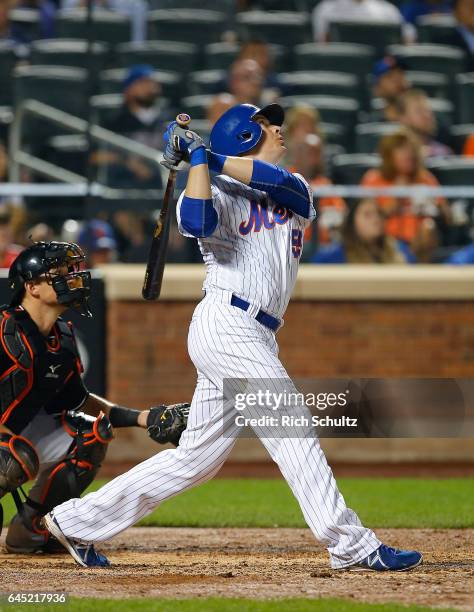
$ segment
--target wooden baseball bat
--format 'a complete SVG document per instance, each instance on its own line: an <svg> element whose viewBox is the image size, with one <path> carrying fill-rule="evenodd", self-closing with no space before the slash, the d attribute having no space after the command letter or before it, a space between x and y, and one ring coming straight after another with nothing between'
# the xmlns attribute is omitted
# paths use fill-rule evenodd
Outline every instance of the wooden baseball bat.
<svg viewBox="0 0 474 612"><path fill-rule="evenodd" d="M144 299L149 301L158 299L161 291L164 268L166 261L166 257L171 217L169 205L173 197L177 170L170 170L164 195L162 205L152 238L142 290L142 295ZM176 118L176 122L183 128L187 126L191 120L190 116L184 113L180 113Z"/></svg>

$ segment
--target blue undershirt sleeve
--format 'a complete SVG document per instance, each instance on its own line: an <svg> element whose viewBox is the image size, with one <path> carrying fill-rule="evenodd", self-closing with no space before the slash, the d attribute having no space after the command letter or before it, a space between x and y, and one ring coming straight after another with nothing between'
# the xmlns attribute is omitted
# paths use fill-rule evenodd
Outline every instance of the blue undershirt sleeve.
<svg viewBox="0 0 474 612"><path fill-rule="evenodd" d="M218 221L218 216L211 199L204 199L192 198L184 195L181 203L180 214L181 225L184 230L193 236L198 238L207 237L211 235L217 227Z"/></svg>
<svg viewBox="0 0 474 612"><path fill-rule="evenodd" d="M311 195L306 184L302 179L286 170L275 165L259 160L254 160L252 178L248 186L268 193L275 202L284 206L307 220L310 216L312 202Z"/></svg>

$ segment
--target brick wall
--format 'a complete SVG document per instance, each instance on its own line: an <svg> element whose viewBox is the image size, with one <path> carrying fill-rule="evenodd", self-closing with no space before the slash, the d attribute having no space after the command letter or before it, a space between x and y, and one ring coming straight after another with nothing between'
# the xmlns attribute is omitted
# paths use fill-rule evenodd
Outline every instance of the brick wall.
<svg viewBox="0 0 474 612"><path fill-rule="evenodd" d="M278 335L282 360L292 377L337 377L341 376L368 377L474 377L474 310L470 302L309 302L299 301L291 304L285 319L285 326ZM195 370L187 354L186 341L188 326L194 306L192 302L165 302L153 304L133 301L111 301L108 306L108 387L110 399L125 404L145 407L157 402L170 402L191 397L195 381Z"/></svg>
<svg viewBox="0 0 474 612"><path fill-rule="evenodd" d="M278 335L282 360L292 377L467 377L474 378L474 310L470 301L433 302L327 301L317 302L293 301L287 311L284 327ZM150 304L142 301L110 300L108 304L108 395L111 400L126 405L144 408L157 403L170 403L191 399L195 383L195 370L187 354L186 341L188 328L195 302L169 301ZM370 461L407 461L422 460L461 461L472 455L473 446L466 439L461 446L457 440L345 440L342 448L337 439L321 441L329 459L349 462ZM111 445L107 461L139 461L156 452L157 448L141 431L131 429L118 432L118 441ZM230 458L236 460L264 460L269 458L257 440L240 440Z"/></svg>

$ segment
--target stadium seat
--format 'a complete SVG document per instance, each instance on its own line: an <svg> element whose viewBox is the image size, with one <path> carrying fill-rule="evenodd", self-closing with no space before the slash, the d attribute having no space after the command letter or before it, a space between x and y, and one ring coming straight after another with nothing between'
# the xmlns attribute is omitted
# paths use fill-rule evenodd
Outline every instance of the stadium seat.
<svg viewBox="0 0 474 612"><path fill-rule="evenodd" d="M214 96L215 95L195 95L193 96L188 96L181 99L180 106L186 112L194 119L201 120L206 119L206 111Z"/></svg>
<svg viewBox="0 0 474 612"><path fill-rule="evenodd" d="M0 142L7 142L8 138L9 130L14 117L14 112L13 107L9 106L0 106Z"/></svg>
<svg viewBox="0 0 474 612"><path fill-rule="evenodd" d="M88 49L88 44L87 40L48 39L32 42L30 50L30 60L33 65L49 65L70 66L88 69L90 67L94 72L98 72L105 67L109 50L107 46L103 43L95 42L92 49L92 57L89 56Z"/></svg>
<svg viewBox="0 0 474 612"><path fill-rule="evenodd" d="M371 71L375 58L373 49L368 45L345 43L308 43L299 45L294 48L294 58L295 70L308 70L344 72L357 75L362 78Z"/></svg>
<svg viewBox="0 0 474 612"><path fill-rule="evenodd" d="M449 131L451 139L451 142L456 153L462 154L466 139L472 134L474 134L474 123L472 124L467 124L455 125L451 126Z"/></svg>
<svg viewBox="0 0 474 612"><path fill-rule="evenodd" d="M355 129L355 150L360 153L374 153L377 149L378 144L381 138L385 135L393 133L400 129L400 125L397 123L366 123L357 125Z"/></svg>
<svg viewBox="0 0 474 612"><path fill-rule="evenodd" d="M166 40L193 43L203 46L208 43L217 42L220 40L225 28L227 17L224 13L218 11L197 9L184 11L179 9L169 9L151 11L148 18L149 30L149 39Z"/></svg>
<svg viewBox="0 0 474 612"><path fill-rule="evenodd" d="M319 71L310 72L304 71L298 71L294 72L279 73L279 82L286 95L335 96L354 98L358 96L359 85L357 77L348 73Z"/></svg>
<svg viewBox="0 0 474 612"><path fill-rule="evenodd" d="M8 41L0 41L0 105L11 105L13 100L13 79L12 77L14 68L18 60L13 47Z"/></svg>
<svg viewBox="0 0 474 612"><path fill-rule="evenodd" d="M342 147L345 149L347 148L347 138L346 129L342 126L338 124L332 123L322 122L320 125L323 136L326 143L337 146Z"/></svg>
<svg viewBox="0 0 474 612"><path fill-rule="evenodd" d="M205 56L204 60L206 69L222 69L227 70L238 55L241 46L237 43L219 42L206 45L204 50ZM276 72L281 72L287 70L288 66L287 48L281 45L271 44L271 51L273 58L273 67Z"/></svg>
<svg viewBox="0 0 474 612"><path fill-rule="evenodd" d="M452 124L454 120L454 106L451 101L439 98L430 98L430 104L437 118L445 124ZM371 98L371 109L375 111L382 111L385 102L379 98Z"/></svg>
<svg viewBox="0 0 474 612"><path fill-rule="evenodd" d="M215 0L148 0L150 10L165 9L189 9L194 10L196 9L215 10L216 4ZM219 10L228 13L235 11L235 0L219 0Z"/></svg>
<svg viewBox="0 0 474 612"><path fill-rule="evenodd" d="M57 66L19 66L14 71L14 82L15 102L16 106L26 99L38 100L59 109L77 116L84 116L87 108L86 99L86 93L87 71L80 68Z"/></svg>
<svg viewBox="0 0 474 612"><path fill-rule="evenodd" d="M55 66L43 66L21 66L14 69L14 98L16 107L26 100L36 100L77 117L85 118L87 110L87 83L88 75L86 70L80 68ZM30 144L34 152L43 147L50 137L71 132L68 129L61 127L49 120L28 115L23 124L23 133L25 141Z"/></svg>
<svg viewBox="0 0 474 612"><path fill-rule="evenodd" d="M114 94L102 94L91 97L91 105L93 113L93 122L101 126L113 119L123 105L123 96L118 93ZM163 116L163 121L173 117L173 113L170 107L170 101L166 98L160 97L154 108L158 108L160 111L160 116Z"/></svg>
<svg viewBox="0 0 474 612"><path fill-rule="evenodd" d="M455 109L454 104L448 100L436 98L430 98L430 102L432 109L436 116L438 120L442 122L446 125L450 125L454 123L455 115L454 117Z"/></svg>
<svg viewBox="0 0 474 612"><path fill-rule="evenodd" d="M163 97L170 99L174 104L178 101L182 93L182 75L176 72L164 71L155 71L154 77L161 85ZM120 93L122 89L122 82L128 70L122 68L105 70L100 73L99 85L100 93L107 94Z"/></svg>
<svg viewBox="0 0 474 612"><path fill-rule="evenodd" d="M191 95L197 95L216 94L226 90L226 85L227 72L224 70L204 70L202 71L196 71L189 75L188 86L188 93Z"/></svg>
<svg viewBox="0 0 474 612"><path fill-rule="evenodd" d="M95 9L93 13L92 32L92 40L105 42L111 45L114 45L131 40L131 23L129 18L113 11L99 10ZM82 39L88 39L86 10L82 9L68 10L58 11L57 20L57 34L59 38Z"/></svg>
<svg viewBox="0 0 474 612"><path fill-rule="evenodd" d="M456 90L458 110L458 120L462 123L474 123L474 72L456 75Z"/></svg>
<svg viewBox="0 0 474 612"><path fill-rule="evenodd" d="M9 19L14 25L16 24L21 27L21 31L29 41L39 38L41 34L39 10L31 8L17 8L10 11Z"/></svg>
<svg viewBox="0 0 474 612"><path fill-rule="evenodd" d="M254 39L265 40L270 43L277 43L288 47L292 47L303 42L308 42L312 39L309 14L298 12L288 12L280 11L268 12L256 10L239 13L236 18L236 27L241 39L245 41Z"/></svg>
<svg viewBox="0 0 474 612"><path fill-rule="evenodd" d="M352 128L356 122L356 118L359 107L357 100L332 96L289 96L280 98L280 104L286 109L292 108L298 106L307 106L315 108L319 111L323 122L332 123L342 125L348 128Z"/></svg>
<svg viewBox="0 0 474 612"><path fill-rule="evenodd" d="M430 43L434 44L441 40L444 40L448 38L455 27L455 18L451 15L445 14L433 15L426 15L417 19L416 28L417 26L418 40L421 43Z"/></svg>
<svg viewBox="0 0 474 612"><path fill-rule="evenodd" d="M407 71L406 76L412 87L425 91L428 96L432 98L437 98L450 99L452 96L452 87L450 83L450 80L446 75L433 72L415 71Z"/></svg>
<svg viewBox="0 0 474 612"><path fill-rule="evenodd" d="M205 58L205 67L209 70L227 70L239 53L240 47L239 43L221 42L213 43L206 45L204 50Z"/></svg>
<svg viewBox="0 0 474 612"><path fill-rule="evenodd" d="M372 168L378 167L380 163L380 157L374 154L370 155L361 153L343 154L335 156L332 161L332 179L335 184L358 185L366 171Z"/></svg>
<svg viewBox="0 0 474 612"><path fill-rule="evenodd" d="M187 43L168 41L148 41L144 42L134 42L122 43L116 47L116 53L117 63L123 67L127 67L137 64L149 64L158 70L168 70L171 68L186 74L196 68L196 64L198 49L196 45Z"/></svg>
<svg viewBox="0 0 474 612"><path fill-rule="evenodd" d="M451 158L432 159L427 162L427 167L435 174L442 185L457 186L465 185L474 186L474 159L458 157L449 157Z"/></svg>
<svg viewBox="0 0 474 612"><path fill-rule="evenodd" d="M258 0L254 4L254 8L264 11L302 11L306 10L306 5L305 0Z"/></svg>
<svg viewBox="0 0 474 612"><path fill-rule="evenodd" d="M465 55L462 50L448 45L418 44L404 46L402 45L393 45L388 48L389 53L401 58L406 65L408 70L441 73L453 78L455 74L463 71L465 64Z"/></svg>
<svg viewBox="0 0 474 612"><path fill-rule="evenodd" d="M384 55L386 46L393 44L401 43L402 39L401 24L340 21L331 23L329 36L331 42L343 42L365 44L370 44L374 49L376 56L380 56Z"/></svg>

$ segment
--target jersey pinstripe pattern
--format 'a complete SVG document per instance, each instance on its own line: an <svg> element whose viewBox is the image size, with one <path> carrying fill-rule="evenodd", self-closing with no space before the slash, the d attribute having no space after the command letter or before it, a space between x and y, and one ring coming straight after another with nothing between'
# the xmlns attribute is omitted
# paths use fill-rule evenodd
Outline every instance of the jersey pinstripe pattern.
<svg viewBox="0 0 474 612"><path fill-rule="evenodd" d="M277 392L280 380L290 380L279 358L275 333L255 321L256 308L245 312L231 305L232 292L278 316L283 316L296 276L298 258L293 255L291 232L303 230L307 221L293 217L288 223L241 236L237 228L248 219L248 206L243 195L263 198L232 180L217 179L212 190L220 224L210 239L199 240L207 268L206 294L195 310L188 335L188 351L197 371L197 384L191 406L187 428L177 449L162 451L84 498L67 501L53 511L65 536L88 542L107 540L145 516L165 500L212 477L219 470L233 446L239 430L235 422L235 407L224 396L224 378L245 380L258 378L274 380ZM299 503L307 523L317 539L326 544L333 568L342 568L363 560L380 546L380 542L372 531L363 526L355 513L347 507L316 437L269 437L264 435L261 440L287 481Z"/></svg>

